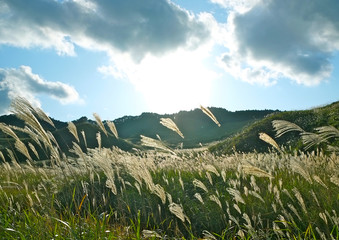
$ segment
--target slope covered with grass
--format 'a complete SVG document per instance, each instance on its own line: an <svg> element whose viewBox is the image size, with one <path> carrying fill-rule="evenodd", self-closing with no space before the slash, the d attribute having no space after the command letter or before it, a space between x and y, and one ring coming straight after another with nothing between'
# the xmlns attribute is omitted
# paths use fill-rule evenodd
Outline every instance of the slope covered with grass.
<svg viewBox="0 0 339 240"><path fill-rule="evenodd" d="M240 132L214 145L209 148L212 153L225 154L233 153L234 150L242 152L250 152L254 151L263 152L267 152L270 147L267 143L258 140L259 133L263 132L274 138L279 145L289 147L295 150L303 150L303 145L299 135L297 132L290 132L278 138L275 138L275 132L271 121L278 120L285 120L296 124L306 131L309 132L314 132L315 128L323 126L332 126L338 128L339 126L339 102L335 102L326 106L316 108L308 110L279 112L270 114L263 119L259 120L245 128ZM335 145L339 145L336 141ZM315 150L313 148L309 150Z"/></svg>
<svg viewBox="0 0 339 240"><path fill-rule="evenodd" d="M5 163L2 150L0 156L3 162L0 166L0 239L202 239L339 239L339 155L325 155L321 152L293 154L286 153L236 153L228 155L217 156L205 151L195 151L191 150L162 152L152 151L127 152L115 147L111 148L104 148L97 137L98 147L82 150L80 141L74 140L71 150L73 157L66 156L59 147L52 134L40 127L29 107L23 106L18 113L30 130L28 142L36 142L49 157L49 161L39 162L30 159L30 152L25 151L29 144L22 145L19 138L3 125L2 129L10 138L14 138L18 151L27 154L28 162L18 163L16 156L10 154L11 161ZM151 142L155 146L162 142Z"/></svg>

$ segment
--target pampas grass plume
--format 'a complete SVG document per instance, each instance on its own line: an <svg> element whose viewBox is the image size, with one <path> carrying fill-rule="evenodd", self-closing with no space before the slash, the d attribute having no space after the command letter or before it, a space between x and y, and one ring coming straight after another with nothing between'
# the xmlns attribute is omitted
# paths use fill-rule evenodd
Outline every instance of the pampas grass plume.
<svg viewBox="0 0 339 240"><path fill-rule="evenodd" d="M217 127L221 127L221 125L213 114L209 109L204 107L200 105L200 109L209 117L219 126Z"/></svg>
<svg viewBox="0 0 339 240"><path fill-rule="evenodd" d="M105 134L107 137L108 135L108 134L105 128L103 123L102 122L100 117L97 113L93 113L93 115L97 123L100 128Z"/></svg>

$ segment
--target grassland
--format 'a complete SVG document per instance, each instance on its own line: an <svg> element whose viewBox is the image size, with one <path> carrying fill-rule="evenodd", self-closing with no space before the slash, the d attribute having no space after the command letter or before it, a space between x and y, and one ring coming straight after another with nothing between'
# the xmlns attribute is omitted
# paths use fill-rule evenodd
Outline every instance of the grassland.
<svg viewBox="0 0 339 240"><path fill-rule="evenodd" d="M49 158L44 161L33 161L30 156L38 152L32 145L21 145L20 140L8 125L2 125L0 129L13 139L14 147L22 154L27 155L27 163L18 163L12 149L3 149L0 158L5 154L11 158L11 162L3 162L0 166L0 239L339 239L339 157L335 154L324 154L321 150L306 153L302 152L288 152L283 149L266 153L237 153L216 156L205 150L172 150L163 145L160 141L145 138L145 144L151 145L159 150L127 152L115 147L105 148L101 146L101 134L105 134L105 128L95 136L99 147L83 151L78 142L81 134L75 137L71 151L73 157L67 157L60 149L58 143L49 132L44 130L39 123L37 116L47 121L46 117L26 103L20 101L15 103L14 112L26 122L26 128L21 130L30 135L32 140Z"/></svg>

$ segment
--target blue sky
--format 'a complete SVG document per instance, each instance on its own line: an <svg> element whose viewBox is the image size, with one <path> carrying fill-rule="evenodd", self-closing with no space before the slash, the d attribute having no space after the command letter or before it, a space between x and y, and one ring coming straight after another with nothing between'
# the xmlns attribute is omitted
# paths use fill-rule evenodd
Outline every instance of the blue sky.
<svg viewBox="0 0 339 240"><path fill-rule="evenodd" d="M74 120L83 116L92 117L92 113L98 113L102 119L113 119L128 115L138 115L143 112L172 113L196 108L200 105L222 107L232 111L250 109L274 109L287 110L306 109L338 101L339 79L339 2L335 0L262 1L258 0L239 1L235 0L77 0L0 0L0 114L8 114L10 102L17 96L25 97L35 106L40 107L52 117L64 121Z"/></svg>

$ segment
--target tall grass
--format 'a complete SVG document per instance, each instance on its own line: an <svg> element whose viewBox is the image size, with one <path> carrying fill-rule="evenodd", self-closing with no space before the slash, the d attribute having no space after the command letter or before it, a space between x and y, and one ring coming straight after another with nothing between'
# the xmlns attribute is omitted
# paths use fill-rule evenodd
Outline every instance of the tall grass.
<svg viewBox="0 0 339 240"><path fill-rule="evenodd" d="M1 155L10 155L12 162L4 162L0 167L0 239L180 239L339 239L339 158L336 154L327 155L320 151L308 153L303 152L288 154L282 149L265 154L253 153L235 153L231 155L215 156L206 151L181 150L176 151L167 147L159 140L142 137L143 143L157 149L132 153L113 147L109 149L100 147L100 140L97 148L83 151L77 143L73 143L72 157L67 157L60 150L52 134L42 128L38 119L45 121L41 112L35 110L25 103L19 102L19 108L14 104L15 112L27 120L27 126L20 131L28 132L31 140L14 145L21 152L27 154L28 161L24 163L17 162L13 151L3 151ZM50 156L49 161L34 161L29 158L29 154L39 154L31 149L29 143L39 146ZM11 127L2 125L1 129L4 133L17 140L17 136ZM105 128L100 123L100 117L95 115L102 132ZM79 131L69 124L69 129L74 134Z"/></svg>

